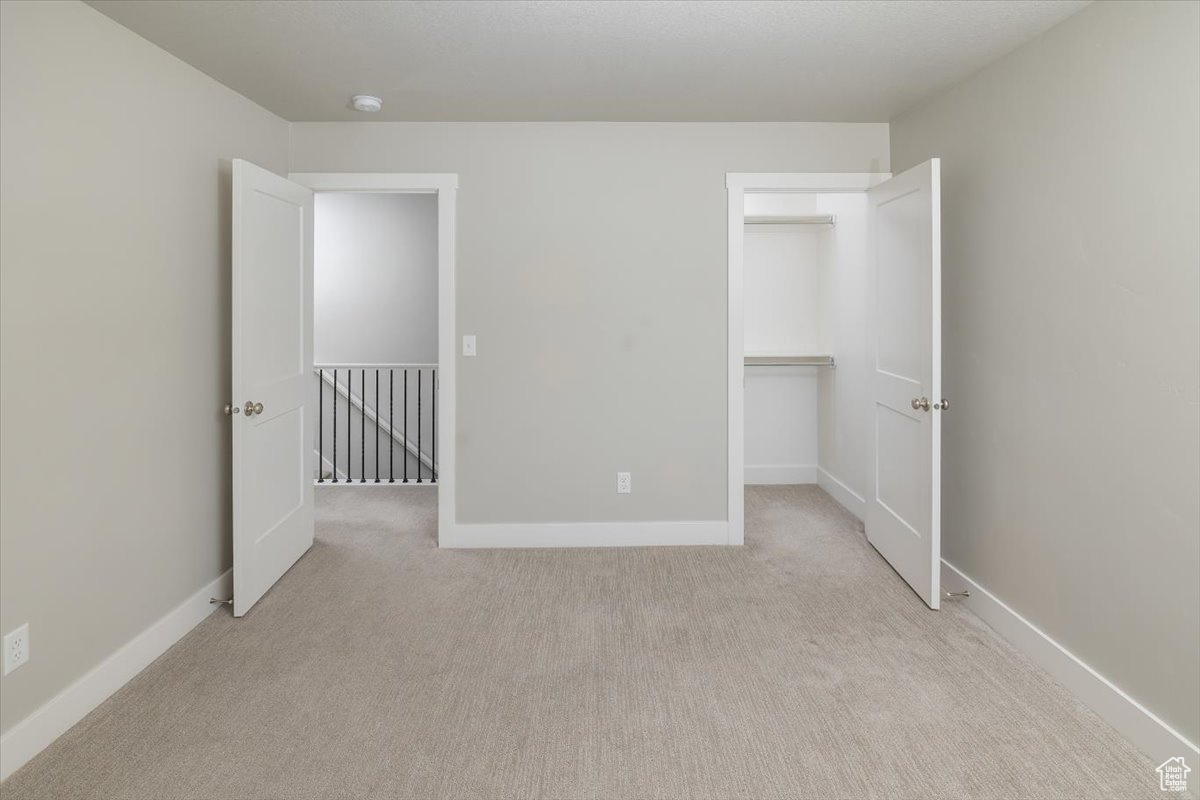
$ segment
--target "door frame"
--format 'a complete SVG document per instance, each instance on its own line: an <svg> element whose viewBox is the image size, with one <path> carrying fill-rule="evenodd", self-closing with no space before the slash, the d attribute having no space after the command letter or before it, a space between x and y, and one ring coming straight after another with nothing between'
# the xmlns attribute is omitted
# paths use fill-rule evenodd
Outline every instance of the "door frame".
<svg viewBox="0 0 1200 800"><path fill-rule="evenodd" d="M456 223L458 175L454 173L328 173L292 172L287 178L316 192L380 193L431 193L437 195L438 287L438 354L437 437L444 445L441 449L438 467L438 547L450 546L455 523L456 441Z"/></svg>
<svg viewBox="0 0 1200 800"><path fill-rule="evenodd" d="M727 410L728 544L740 545L744 543L744 317L743 292L744 258L744 203L746 193L807 193L862 192L892 177L892 173L727 173L727 297Z"/></svg>

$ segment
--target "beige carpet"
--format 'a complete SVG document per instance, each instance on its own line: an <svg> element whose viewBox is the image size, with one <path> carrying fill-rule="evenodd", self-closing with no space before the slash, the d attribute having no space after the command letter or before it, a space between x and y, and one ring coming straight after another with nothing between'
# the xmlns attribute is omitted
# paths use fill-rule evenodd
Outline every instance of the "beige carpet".
<svg viewBox="0 0 1200 800"><path fill-rule="evenodd" d="M1154 765L961 607L929 612L865 541L857 522L815 486L748 489L745 548L480 551L436 550L433 489L342 488L318 490L318 544L246 618L237 621L221 610L0 788L3 800L31 798L488 798L1093 798L1160 797Z"/></svg>

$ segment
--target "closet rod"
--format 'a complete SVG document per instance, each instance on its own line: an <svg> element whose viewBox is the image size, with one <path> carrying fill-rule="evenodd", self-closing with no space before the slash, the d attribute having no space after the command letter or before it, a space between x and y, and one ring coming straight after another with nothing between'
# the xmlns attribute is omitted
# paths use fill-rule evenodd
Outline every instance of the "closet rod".
<svg viewBox="0 0 1200 800"><path fill-rule="evenodd" d="M821 366L836 367L834 356L824 355L818 356L744 356L744 366Z"/></svg>
<svg viewBox="0 0 1200 800"><path fill-rule="evenodd" d="M834 225L836 221L835 215L799 216L763 216L756 215L744 217L745 224L815 224Z"/></svg>

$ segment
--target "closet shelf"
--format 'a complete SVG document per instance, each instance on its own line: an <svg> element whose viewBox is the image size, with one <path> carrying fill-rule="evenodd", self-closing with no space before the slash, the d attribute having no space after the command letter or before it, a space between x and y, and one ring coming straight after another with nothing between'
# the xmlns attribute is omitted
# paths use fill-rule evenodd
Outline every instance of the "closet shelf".
<svg viewBox="0 0 1200 800"><path fill-rule="evenodd" d="M744 356L744 366L821 366L836 367L835 358L830 355L783 355L779 356Z"/></svg>

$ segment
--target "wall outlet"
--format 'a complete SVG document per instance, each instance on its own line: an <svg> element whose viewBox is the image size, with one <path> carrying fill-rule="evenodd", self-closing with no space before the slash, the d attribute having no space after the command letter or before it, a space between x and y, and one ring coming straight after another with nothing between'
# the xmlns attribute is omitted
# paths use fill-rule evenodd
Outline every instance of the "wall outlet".
<svg viewBox="0 0 1200 800"><path fill-rule="evenodd" d="M30 647L29 642L29 626L27 622L3 637L3 675L8 674L29 660Z"/></svg>
<svg viewBox="0 0 1200 800"><path fill-rule="evenodd" d="M617 486L616 490L618 494L631 494L631 473L627 472L617 472Z"/></svg>

